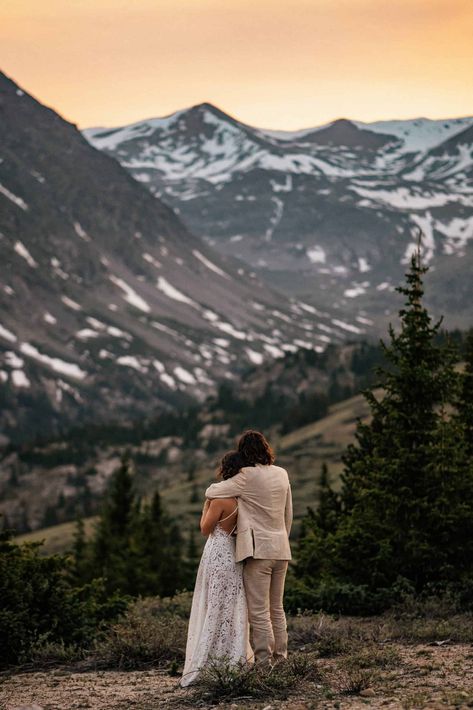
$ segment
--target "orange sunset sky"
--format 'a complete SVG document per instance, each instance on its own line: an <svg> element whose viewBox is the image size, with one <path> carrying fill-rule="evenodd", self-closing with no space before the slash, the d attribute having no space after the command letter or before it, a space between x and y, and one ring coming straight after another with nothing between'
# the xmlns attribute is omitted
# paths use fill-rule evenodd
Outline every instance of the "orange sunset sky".
<svg viewBox="0 0 473 710"><path fill-rule="evenodd" d="M473 115L473 0L1 0L0 7L1 69L35 96L81 127L118 125L171 112L207 100L245 122L264 127L292 129L322 124L340 117L367 120L424 116L435 118Z"/></svg>

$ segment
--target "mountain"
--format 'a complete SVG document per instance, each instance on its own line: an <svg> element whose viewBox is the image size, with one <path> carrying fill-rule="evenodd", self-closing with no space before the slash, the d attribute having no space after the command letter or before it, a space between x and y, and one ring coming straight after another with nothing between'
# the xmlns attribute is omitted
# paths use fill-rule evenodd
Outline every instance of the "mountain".
<svg viewBox="0 0 473 710"><path fill-rule="evenodd" d="M234 377L248 366L302 347L322 347L329 340L341 340L347 329L362 333L362 324L334 323L328 313L319 313L314 307L279 294L259 279L254 270L230 257L221 256L189 232L172 209L132 178L116 160L91 146L76 128L26 93L4 74L0 74L0 259L0 427L2 443L58 432L73 423L109 420L133 420L203 399L221 379Z"/></svg>
<svg viewBox="0 0 473 710"><path fill-rule="evenodd" d="M341 118L324 126L297 131L263 130L246 125L209 104L201 104L164 118L151 119L120 128L84 130L84 135L94 146L117 159L133 176L178 213L184 222L210 246L248 263L265 282L321 309L329 309L352 323L359 316L368 331L383 333L397 297L391 292L401 279L421 228L424 234L423 259L432 267L425 283L433 285L428 303L436 315L444 312L449 326L467 327L471 322L473 240L473 117L433 120L424 118L366 123Z"/></svg>

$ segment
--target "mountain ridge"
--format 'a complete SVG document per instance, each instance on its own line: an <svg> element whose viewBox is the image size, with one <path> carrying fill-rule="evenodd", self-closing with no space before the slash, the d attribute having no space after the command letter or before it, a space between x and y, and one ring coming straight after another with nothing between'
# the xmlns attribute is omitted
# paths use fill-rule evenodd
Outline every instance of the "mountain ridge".
<svg viewBox="0 0 473 710"><path fill-rule="evenodd" d="M207 395L221 378L234 378L244 367L301 347L323 347L325 335L316 324L329 322L331 317L271 289L241 262L218 254L188 230L171 207L154 197L111 157L92 147L75 127L35 99L5 75L0 75L0 117L3 129L0 139L0 257L4 266L0 280L0 424L3 437L20 437L43 433L50 426L53 432L73 423L100 418L137 419L155 409L171 409ZM339 340L343 330L335 328Z"/></svg>
<svg viewBox="0 0 473 710"><path fill-rule="evenodd" d="M429 305L439 314L447 292L450 308L445 314L454 326L467 327L472 320L467 301L473 294L468 275L473 265L473 117L433 120L422 118L368 123L339 119L316 129L280 133L251 127L203 104L167 117L165 125L158 121L151 125L139 124L141 135L134 135L133 125L119 129L112 138L90 130L84 134L96 147L114 156L139 181L178 212L181 218L210 246L251 265L262 279L284 291L288 296L301 299L317 308L330 308L352 321L358 316L372 322L373 332L381 332L394 307L393 291L416 244L418 229L423 231L422 251L425 262L433 268L427 278L434 284Z"/></svg>

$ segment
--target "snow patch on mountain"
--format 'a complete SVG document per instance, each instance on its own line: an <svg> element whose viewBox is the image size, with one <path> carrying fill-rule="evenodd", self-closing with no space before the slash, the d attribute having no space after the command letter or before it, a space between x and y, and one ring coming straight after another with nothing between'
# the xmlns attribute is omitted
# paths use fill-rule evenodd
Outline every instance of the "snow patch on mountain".
<svg viewBox="0 0 473 710"><path fill-rule="evenodd" d="M197 382L194 376L187 370L181 366L177 366L179 367L175 367L173 371L175 376L182 382L189 385L195 385Z"/></svg>
<svg viewBox="0 0 473 710"><path fill-rule="evenodd" d="M260 353L253 350L249 348L246 348L245 351L246 352L249 359L253 364L258 365L262 364L264 360L264 356Z"/></svg>
<svg viewBox="0 0 473 710"><path fill-rule="evenodd" d="M16 335L2 325L0 323L0 337L11 342L15 342L18 340L17 339Z"/></svg>
<svg viewBox="0 0 473 710"><path fill-rule="evenodd" d="M343 330L353 333L360 334L364 333L365 331L352 324L350 324L338 319L332 319L332 323L337 326Z"/></svg>
<svg viewBox="0 0 473 710"><path fill-rule="evenodd" d="M151 311L150 307L146 301L131 287L123 280L113 275L109 275L109 279L125 293L124 297L127 302L134 307L139 310L143 312L148 313Z"/></svg>
<svg viewBox="0 0 473 710"><path fill-rule="evenodd" d="M199 309L199 305L193 300L171 284L168 280L163 277L159 276L157 283L157 288L169 298L176 301L190 305Z"/></svg>
<svg viewBox="0 0 473 710"><path fill-rule="evenodd" d="M13 370L10 374L14 386L24 388L29 388L31 385L30 381L26 375L23 370Z"/></svg>
<svg viewBox="0 0 473 710"><path fill-rule="evenodd" d="M184 110L175 112L166 117L149 119L148 120L130 124L126 126L109 129L101 127L85 129L83 132L87 139L94 141L99 149L108 149L112 150L124 142L137 138L149 137L157 130L166 130L177 123L182 114L187 111Z"/></svg>
<svg viewBox="0 0 473 710"><path fill-rule="evenodd" d="M420 118L400 120L385 120L372 122L352 121L357 127L384 134L394 135L403 143L397 152L404 153L425 151L443 142L463 129L473 125L473 116L464 118L442 119L434 119Z"/></svg>
<svg viewBox="0 0 473 710"><path fill-rule="evenodd" d="M145 374L148 372L148 368L135 356L128 355L124 355L117 358L116 363L123 366L130 367L140 372Z"/></svg>
<svg viewBox="0 0 473 710"><path fill-rule="evenodd" d="M435 229L443 234L447 238L444 244L444 249L446 253L451 254L463 248L468 240L473 239L473 216L465 218L455 217L446 223L436 220L435 223Z"/></svg>
<svg viewBox="0 0 473 710"><path fill-rule="evenodd" d="M156 259L151 255L145 252L142 256L145 261L146 261L158 269L162 268L162 264Z"/></svg>
<svg viewBox="0 0 473 710"><path fill-rule="evenodd" d="M79 237L85 241L89 241L90 242L91 240L89 236L78 221L76 221L72 224L74 224L74 229L76 233Z"/></svg>
<svg viewBox="0 0 473 710"><path fill-rule="evenodd" d="M197 250L192 250L193 255L210 270L213 271L224 278L229 279L231 278L221 269L203 255Z"/></svg>
<svg viewBox="0 0 473 710"><path fill-rule="evenodd" d="M31 268L37 268L38 264L37 263L23 243L21 241L17 240L14 245L14 249L16 253L24 259L25 259L28 264Z"/></svg>
<svg viewBox="0 0 473 710"><path fill-rule="evenodd" d="M310 247L306 252L309 259L312 263L325 263L326 259L326 253L322 247L318 245L313 245L315 246Z"/></svg>
<svg viewBox="0 0 473 710"><path fill-rule="evenodd" d="M64 295L62 296L61 297L61 301L68 307L73 310L77 311L81 311L82 309L81 305L72 299L65 295Z"/></svg>
<svg viewBox="0 0 473 710"><path fill-rule="evenodd" d="M0 194L2 194L17 206L26 212L29 208L25 201L20 197L16 195L5 187L1 182L0 184Z"/></svg>
<svg viewBox="0 0 473 710"><path fill-rule="evenodd" d="M20 344L20 350L23 354L40 362L50 367L55 371L59 373L70 377L76 379L82 380L87 376L87 372L81 369L77 364L64 361L59 358L50 356L40 352L36 347L26 342Z"/></svg>

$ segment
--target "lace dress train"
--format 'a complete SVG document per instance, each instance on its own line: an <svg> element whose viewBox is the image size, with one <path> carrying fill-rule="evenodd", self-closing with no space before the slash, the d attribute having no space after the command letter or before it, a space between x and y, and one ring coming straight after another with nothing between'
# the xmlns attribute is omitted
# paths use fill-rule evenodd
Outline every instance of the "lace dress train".
<svg viewBox="0 0 473 710"><path fill-rule="evenodd" d="M235 539L218 525L206 541L197 574L189 623L184 670L180 683L182 687L189 685L197 679L200 671L210 659L221 657L232 663L244 662L251 657L247 608L243 579L243 564L235 562Z"/></svg>

